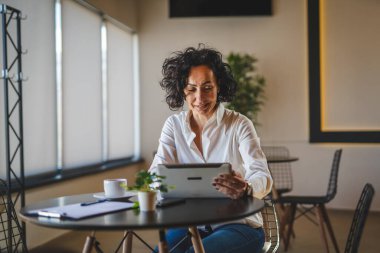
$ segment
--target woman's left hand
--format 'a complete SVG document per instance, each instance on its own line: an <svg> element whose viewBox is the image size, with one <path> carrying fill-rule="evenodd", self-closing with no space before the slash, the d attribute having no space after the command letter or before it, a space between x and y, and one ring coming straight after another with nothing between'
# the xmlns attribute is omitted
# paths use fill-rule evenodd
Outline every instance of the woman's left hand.
<svg viewBox="0 0 380 253"><path fill-rule="evenodd" d="M238 172L232 171L232 173L230 174L221 174L214 178L212 185L214 186L216 190L223 193L229 197L233 199L237 199L243 197L247 186L247 184L245 180L244 180L242 175Z"/></svg>

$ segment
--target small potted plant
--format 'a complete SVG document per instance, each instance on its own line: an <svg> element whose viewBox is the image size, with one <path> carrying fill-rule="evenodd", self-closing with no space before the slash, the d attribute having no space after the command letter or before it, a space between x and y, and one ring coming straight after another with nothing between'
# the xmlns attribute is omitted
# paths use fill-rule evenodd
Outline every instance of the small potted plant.
<svg viewBox="0 0 380 253"><path fill-rule="evenodd" d="M157 192L159 191L164 192L168 192L168 186L161 181L165 178L165 176L161 176L154 173L150 173L146 171L142 170L137 173L135 184L134 186L124 186L127 190L138 191L138 198L140 211L154 211L156 206Z"/></svg>

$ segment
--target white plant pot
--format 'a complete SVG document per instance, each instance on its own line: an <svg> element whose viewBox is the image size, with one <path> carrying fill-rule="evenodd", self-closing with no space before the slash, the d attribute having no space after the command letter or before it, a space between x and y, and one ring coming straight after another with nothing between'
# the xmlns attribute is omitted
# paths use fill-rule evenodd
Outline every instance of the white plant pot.
<svg viewBox="0 0 380 253"><path fill-rule="evenodd" d="M156 209L156 205L157 193L154 191L144 192L140 192L139 190L138 194L138 198L140 211L153 211Z"/></svg>

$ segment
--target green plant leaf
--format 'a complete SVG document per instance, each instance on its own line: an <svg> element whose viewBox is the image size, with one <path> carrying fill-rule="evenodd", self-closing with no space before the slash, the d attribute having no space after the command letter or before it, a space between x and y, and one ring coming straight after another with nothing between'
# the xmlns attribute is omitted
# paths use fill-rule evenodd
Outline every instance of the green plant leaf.
<svg viewBox="0 0 380 253"><path fill-rule="evenodd" d="M143 192L152 191L158 191L167 192L170 188L169 186L164 183L163 184L163 179L167 178L164 176L158 175L155 173L149 173L148 171L142 170L137 173L134 186L128 186L124 184L120 185L127 190L140 191L145 191Z"/></svg>
<svg viewBox="0 0 380 253"><path fill-rule="evenodd" d="M253 121L254 125L260 125L257 119L258 114L265 102L266 98L264 92L266 82L264 77L256 73L255 63L257 63L257 59L255 57L248 54L241 54L231 52L227 57L227 61L231 68L234 77L238 84L237 91L235 97L231 102L226 105L226 108L234 110L246 116Z"/></svg>

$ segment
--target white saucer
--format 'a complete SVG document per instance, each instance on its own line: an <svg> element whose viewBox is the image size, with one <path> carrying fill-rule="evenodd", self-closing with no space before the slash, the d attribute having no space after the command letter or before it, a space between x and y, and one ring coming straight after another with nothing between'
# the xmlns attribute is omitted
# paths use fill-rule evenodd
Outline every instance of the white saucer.
<svg viewBox="0 0 380 253"><path fill-rule="evenodd" d="M98 199L114 199L129 198L137 195L137 193L136 192L126 191L123 196L113 197L106 197L104 192L102 192L94 193L93 196Z"/></svg>

